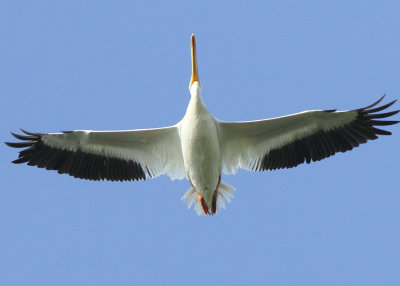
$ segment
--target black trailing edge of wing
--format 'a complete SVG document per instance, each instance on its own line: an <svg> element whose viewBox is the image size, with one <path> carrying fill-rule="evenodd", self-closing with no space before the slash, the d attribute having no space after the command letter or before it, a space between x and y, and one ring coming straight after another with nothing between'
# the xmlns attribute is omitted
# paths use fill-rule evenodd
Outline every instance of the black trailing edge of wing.
<svg viewBox="0 0 400 286"><path fill-rule="evenodd" d="M125 160L116 158L112 158L95 154L87 153L80 150L76 151L63 150L51 147L43 143L41 137L45 134L37 133L33 133L20 129L25 135L16 134L11 132L14 137L22 141L17 143L5 142L6 145L16 148L26 148L19 152L19 158L11 162L16 164L25 163L31 166L35 166L49 170L57 170L59 174L68 174L76 178L92 180L126 181L137 180L145 180L146 176L144 171L140 164L131 160Z"/></svg>
<svg viewBox="0 0 400 286"><path fill-rule="evenodd" d="M327 132L320 131L302 139L297 140L280 148L272 150L261 158L252 168L259 171L294 167L305 162L318 161L331 156L338 152L346 152L370 140L378 139L377 135L390 135L392 133L375 127L378 126L386 126L398 123L400 121L378 120L389 117L397 114L400 110L383 113L377 113L388 108L394 104L396 100L379 107L373 108L383 100L385 94L376 102L366 107L354 110L358 112L357 119L343 126L341 126ZM335 110L327 110L324 112L335 112Z"/></svg>

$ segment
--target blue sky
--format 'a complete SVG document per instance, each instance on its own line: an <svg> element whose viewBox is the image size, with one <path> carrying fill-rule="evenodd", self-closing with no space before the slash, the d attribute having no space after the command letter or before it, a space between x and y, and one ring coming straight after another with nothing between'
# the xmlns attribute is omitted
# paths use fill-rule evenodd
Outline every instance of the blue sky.
<svg viewBox="0 0 400 286"><path fill-rule="evenodd" d="M203 98L210 111L218 118L231 121L252 120L284 115L311 109L348 109L366 106L387 92L386 102L400 97L399 76L400 72L399 1L204 1L197 3L186 1L138 1L146 4L135 4L123 1L3 1L0 5L0 33L1 141L12 141L8 131L16 132L18 127L39 132L80 129L104 130L160 127L175 124L183 117L189 98L190 59L189 40L193 32L197 39L200 78L203 86ZM388 127L393 134L323 161L289 170L259 173L241 171L235 176L225 175L222 180L236 187L235 197L223 212L213 217L199 217L179 199L189 187L188 181L171 181L165 176L142 182L111 183L86 181L28 166L10 164L17 156L16 150L1 145L0 238L0 281L2 285L355 285L400 285L400 194L399 159L400 125Z"/></svg>

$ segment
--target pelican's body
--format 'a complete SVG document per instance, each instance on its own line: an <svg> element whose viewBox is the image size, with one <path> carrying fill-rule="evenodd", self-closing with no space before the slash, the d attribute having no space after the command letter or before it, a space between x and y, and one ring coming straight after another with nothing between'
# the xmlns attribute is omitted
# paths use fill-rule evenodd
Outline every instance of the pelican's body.
<svg viewBox="0 0 400 286"><path fill-rule="evenodd" d="M182 149L183 159L185 167L186 175L194 188L204 199L206 204L202 204L204 211L215 213L215 210L208 210L208 206L212 206L213 196L220 182L222 166L220 145L217 124L214 118L207 110L201 97L201 86L197 80L190 86L191 98L186 113L183 119L180 123L180 134Z"/></svg>
<svg viewBox="0 0 400 286"><path fill-rule="evenodd" d="M14 163L26 163L80 178L94 180L140 180L166 174L173 180L187 178L192 186L182 197L190 206L194 204L197 214L216 214L232 197L233 188L221 181L221 173L233 174L240 168L256 171L271 170L294 167L305 162L318 161L333 155L338 152L344 152L376 138L380 135L388 135L392 133L375 127L395 124L399 121L380 120L396 114L399 110L385 113L378 113L391 106L395 101L379 107L375 107L384 97L368 107L345 111L325 110L313 110L276 118L244 122L226 122L215 119L208 111L201 96L201 86L198 74L195 38L191 35L192 75L189 86L191 96L187 110L182 120L175 125L163 128L115 131L101 131L79 130L57 133L32 133L22 130L26 135L11 134L22 142L6 144L12 147L24 148Z"/></svg>

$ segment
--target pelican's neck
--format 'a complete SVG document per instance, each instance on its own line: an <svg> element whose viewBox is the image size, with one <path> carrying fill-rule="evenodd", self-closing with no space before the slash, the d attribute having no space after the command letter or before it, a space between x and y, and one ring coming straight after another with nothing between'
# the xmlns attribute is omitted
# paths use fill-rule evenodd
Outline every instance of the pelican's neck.
<svg viewBox="0 0 400 286"><path fill-rule="evenodd" d="M189 104L189 106L192 106L196 108L197 109L202 108L206 109L205 105L201 96L201 86L199 82L197 81L196 81L190 86L190 90L191 98Z"/></svg>

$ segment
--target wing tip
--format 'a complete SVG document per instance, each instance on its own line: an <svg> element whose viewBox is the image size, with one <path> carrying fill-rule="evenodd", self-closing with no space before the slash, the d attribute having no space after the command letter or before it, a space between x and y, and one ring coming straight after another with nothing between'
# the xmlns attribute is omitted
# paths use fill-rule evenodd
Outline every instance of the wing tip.
<svg viewBox="0 0 400 286"><path fill-rule="evenodd" d="M27 135L34 136L38 136L43 134L40 133L35 133L27 131L20 127L19 128L20 130Z"/></svg>
<svg viewBox="0 0 400 286"><path fill-rule="evenodd" d="M381 102L386 96L386 93L375 102L363 108L360 109L364 110L369 109L375 106Z"/></svg>

